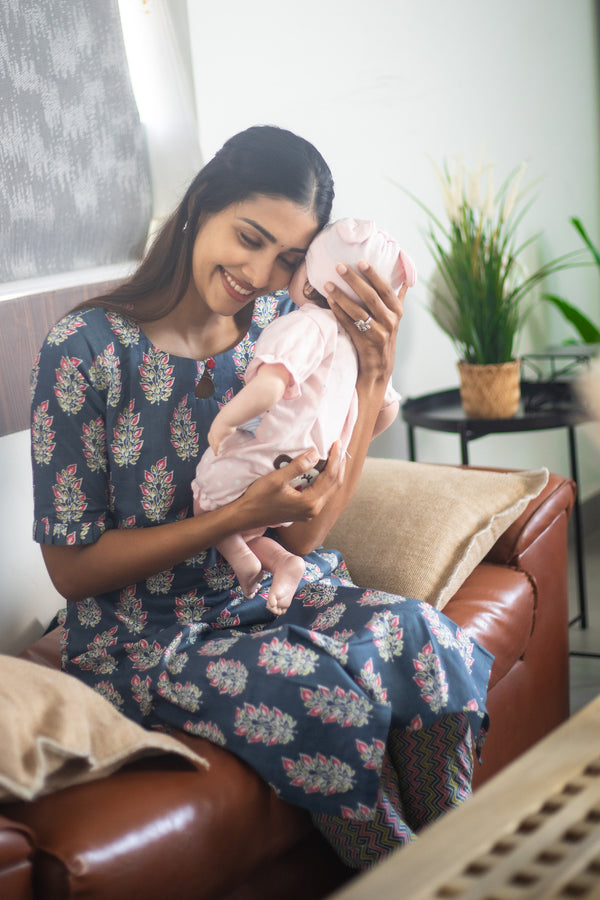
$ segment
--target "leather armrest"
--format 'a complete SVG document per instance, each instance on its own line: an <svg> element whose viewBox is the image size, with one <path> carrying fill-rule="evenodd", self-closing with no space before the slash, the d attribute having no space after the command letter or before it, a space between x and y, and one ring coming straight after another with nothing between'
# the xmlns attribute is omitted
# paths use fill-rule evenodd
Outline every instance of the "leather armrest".
<svg viewBox="0 0 600 900"><path fill-rule="evenodd" d="M3 869L6 863L15 859L23 857L29 857L32 852L32 848L33 838L31 830L24 824L14 821L1 814L0 815L0 870Z"/></svg>
<svg viewBox="0 0 600 900"><path fill-rule="evenodd" d="M503 534L485 557L491 562L510 565L515 564L516 559L536 541L555 519L564 513L568 520L574 504L576 496L576 486L572 480L556 474L550 474L547 484L540 494L530 502L524 511Z"/></svg>

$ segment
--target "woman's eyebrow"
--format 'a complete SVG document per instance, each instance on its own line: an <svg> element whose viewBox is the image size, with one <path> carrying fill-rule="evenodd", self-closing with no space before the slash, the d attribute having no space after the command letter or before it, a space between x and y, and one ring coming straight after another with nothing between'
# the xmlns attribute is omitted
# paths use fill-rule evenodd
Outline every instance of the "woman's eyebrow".
<svg viewBox="0 0 600 900"><path fill-rule="evenodd" d="M243 221L255 228L260 233L271 243L275 243L278 241L275 237L256 221L245 217L240 217L242 222ZM306 254L306 249L292 247L286 252L291 252L303 254Z"/></svg>

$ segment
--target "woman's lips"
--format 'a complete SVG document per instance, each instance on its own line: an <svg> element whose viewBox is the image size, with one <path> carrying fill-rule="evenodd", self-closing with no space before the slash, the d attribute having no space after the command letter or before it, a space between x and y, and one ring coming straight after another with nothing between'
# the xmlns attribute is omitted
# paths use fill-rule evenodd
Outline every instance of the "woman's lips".
<svg viewBox="0 0 600 900"><path fill-rule="evenodd" d="M240 302L245 302L254 292L254 288L250 285L240 282L236 279L226 270L221 267L221 274L224 286L228 294L234 299Z"/></svg>

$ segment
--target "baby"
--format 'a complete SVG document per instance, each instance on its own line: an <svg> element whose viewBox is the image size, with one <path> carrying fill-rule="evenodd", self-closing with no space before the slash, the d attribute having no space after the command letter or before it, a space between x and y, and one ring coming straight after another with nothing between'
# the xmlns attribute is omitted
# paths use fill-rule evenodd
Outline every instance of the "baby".
<svg viewBox="0 0 600 900"><path fill-rule="evenodd" d="M209 446L199 462L192 485L195 515L220 507L241 495L256 478L282 466L301 453L313 447L320 457L314 469L302 476L298 489L308 486L325 466L331 446L338 438L345 453L357 416L357 355L351 339L332 313L323 295L326 281L337 283L347 295L360 302L358 297L335 271L340 262L354 269L360 260L368 261L398 291L404 282L411 287L417 279L414 264L398 245L371 221L343 219L320 232L309 246L305 260L293 276L288 292L299 309L274 320L262 332L256 344L255 354L245 374L245 387L218 412L208 434ZM273 574L266 607L277 616L288 608L304 572L304 561L264 534L263 530L234 535L220 542L216 548L231 565L246 597L253 597L259 589L263 569ZM373 436L389 426L399 411L399 396L389 383ZM368 318L354 323L361 332L370 329Z"/></svg>

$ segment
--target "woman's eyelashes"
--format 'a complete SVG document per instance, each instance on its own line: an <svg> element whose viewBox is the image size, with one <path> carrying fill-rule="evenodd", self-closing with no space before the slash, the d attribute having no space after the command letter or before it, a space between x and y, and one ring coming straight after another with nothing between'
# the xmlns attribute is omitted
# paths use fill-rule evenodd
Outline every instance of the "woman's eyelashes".
<svg viewBox="0 0 600 900"><path fill-rule="evenodd" d="M239 235L241 242L246 246L250 247L254 249L259 249L262 245L261 241L253 238L243 232L240 232Z"/></svg>
<svg viewBox="0 0 600 900"><path fill-rule="evenodd" d="M301 262L303 257L298 254L294 254L291 256L282 256L278 257L280 262L289 272L293 273ZM243 245L254 250L260 250L263 246L263 240L260 238L254 238L243 231L238 234Z"/></svg>

